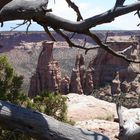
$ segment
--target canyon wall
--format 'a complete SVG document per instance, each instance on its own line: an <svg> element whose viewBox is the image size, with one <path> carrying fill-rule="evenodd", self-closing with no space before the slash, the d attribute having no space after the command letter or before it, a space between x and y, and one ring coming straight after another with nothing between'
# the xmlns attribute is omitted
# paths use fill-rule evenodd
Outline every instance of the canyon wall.
<svg viewBox="0 0 140 140"><path fill-rule="evenodd" d="M94 82L93 82L96 88L97 87L104 86L108 84L111 84L111 94L114 94L122 92L125 93L134 93L132 92L139 93L140 95L140 64L129 63L124 60L120 58L118 58L108 53L102 49L99 49L98 52L97 56L92 60L91 64L90 64L93 69L94 67L94 73L93 78L94 76ZM139 43L137 39L131 36L111 36L113 37L109 37L106 43L112 48L117 51L121 51L129 58L136 60L140 59L140 46L137 44ZM135 88L134 86L135 84Z"/></svg>
<svg viewBox="0 0 140 140"><path fill-rule="evenodd" d="M96 57L91 61L87 67L85 66L85 62L84 58L82 54L78 54L76 57L74 69L73 67L70 78L68 75L61 76L61 69L57 61L53 57L53 44L46 41L42 43L43 48L40 54L35 74L32 76L30 85L29 96L33 97L41 92L45 90L53 92L61 92L62 94L66 94L70 92L73 93L84 94L88 95L92 93L94 88L98 88L102 86L107 86L105 85L110 84L111 88L111 94L116 94L121 92L128 93L132 93L134 92L140 94L140 64L130 64L122 59L116 57L108 53L102 49L99 49ZM139 52L140 48L137 40L131 37L120 37L116 36L108 39L106 43L116 51L121 50L128 57L134 59L134 60L139 59Z"/></svg>

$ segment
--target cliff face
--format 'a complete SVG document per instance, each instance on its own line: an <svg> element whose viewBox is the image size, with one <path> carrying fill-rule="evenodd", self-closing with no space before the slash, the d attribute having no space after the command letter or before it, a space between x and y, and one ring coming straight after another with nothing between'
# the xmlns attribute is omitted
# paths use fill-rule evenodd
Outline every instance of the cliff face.
<svg viewBox="0 0 140 140"><path fill-rule="evenodd" d="M99 50L97 55L95 59L91 62L90 66L94 69L93 82L96 88L97 87L104 86L108 84L111 84L111 93L114 94L122 92L126 93L131 92L133 92L140 93L140 64L130 64L127 62L110 54L103 50ZM130 37L130 35L128 39L125 35L124 39L123 37L118 37L118 41L117 39L116 41L117 37L113 37L109 39L108 40L108 45L117 51L119 50L123 50L124 54L128 56L127 57L132 59L135 60L139 60L140 48L136 39ZM133 85L136 85L134 89L133 86Z"/></svg>

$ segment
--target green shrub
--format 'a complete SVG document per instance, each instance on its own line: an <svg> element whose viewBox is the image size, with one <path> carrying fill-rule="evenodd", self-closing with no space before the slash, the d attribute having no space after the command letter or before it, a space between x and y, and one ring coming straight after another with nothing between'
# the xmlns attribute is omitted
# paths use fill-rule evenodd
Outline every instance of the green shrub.
<svg viewBox="0 0 140 140"><path fill-rule="evenodd" d="M42 92L39 96L38 94L33 100L33 102L30 101L27 105L28 108L34 108L34 109L46 114L50 116L52 116L58 120L65 122L66 120L67 111L67 107L66 102L67 98L61 95L62 94L48 92L46 91Z"/></svg>
<svg viewBox="0 0 140 140"><path fill-rule="evenodd" d="M10 64L9 63L7 58L5 57L7 56L0 56L0 100L9 101L15 104L19 105L23 104L24 101L26 101L27 97L22 91L21 87L23 82L23 76L17 76L14 71L14 70Z"/></svg>
<svg viewBox="0 0 140 140"><path fill-rule="evenodd" d="M23 76L17 76L14 71L14 70L9 63L6 57L4 56L0 56L0 100L8 101L15 104L29 108L37 110L50 116L52 116L58 120L61 121L69 123L74 123L72 121L68 121L66 116L67 114L67 110L66 101L68 99L60 94L57 94L45 91L31 100L26 94L24 94L22 90ZM12 139L20 140L33 140L33 139L26 136L22 133L14 130L14 131L10 132L12 131L3 130L1 127L0 130L0 140L14 140Z"/></svg>

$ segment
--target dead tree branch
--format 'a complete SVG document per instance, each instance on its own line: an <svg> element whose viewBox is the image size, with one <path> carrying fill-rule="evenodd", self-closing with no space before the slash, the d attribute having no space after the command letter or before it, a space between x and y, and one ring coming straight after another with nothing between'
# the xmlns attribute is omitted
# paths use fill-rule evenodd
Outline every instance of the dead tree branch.
<svg viewBox="0 0 140 140"><path fill-rule="evenodd" d="M11 1L13 0L1 0L0 3L0 10L7 4Z"/></svg>
<svg viewBox="0 0 140 140"><path fill-rule="evenodd" d="M85 130L80 129L72 126L68 124L63 123L58 121L53 118L35 111L23 108L4 101L0 101L0 125L9 130L13 131L17 130L28 136L39 139L40 140L81 140L109 140L107 137L97 133Z"/></svg>
<svg viewBox="0 0 140 140"><path fill-rule="evenodd" d="M48 35L52 41L57 41L53 35L51 33L48 28L49 27L44 26L44 29L45 31Z"/></svg>
<svg viewBox="0 0 140 140"><path fill-rule="evenodd" d="M140 6L140 2L136 2L130 5L128 5L124 7L117 7L115 11L111 13L111 9L103 13L92 17L84 20L83 21L75 22L59 17L51 13L46 12L45 14L44 10L43 12L42 5L46 5L46 0L35 1L37 2L35 3L33 3L34 0L33 1L15 0L11 2L3 7L3 8L0 12L0 22L4 21L17 20L21 20L34 19L34 21L44 23L48 26L60 29L63 29L67 31L76 32L81 33L89 29L98 25L113 21L116 17L132 12L138 10ZM20 10L23 9L25 10Z"/></svg>
<svg viewBox="0 0 140 140"><path fill-rule="evenodd" d="M122 113L121 107L120 103L117 103L116 105L117 113L119 120L119 124L120 132L123 127L124 123Z"/></svg>
<svg viewBox="0 0 140 140"><path fill-rule="evenodd" d="M77 13L77 21L83 20L83 18L80 12L78 7L75 3L70 0L66 0L66 1L71 8Z"/></svg>
<svg viewBox="0 0 140 140"><path fill-rule="evenodd" d="M119 140L139 140L140 138L140 127L132 120L127 120L125 123L123 120L121 106L120 104L117 104L116 107L119 120L119 125L120 131L118 137Z"/></svg>
<svg viewBox="0 0 140 140"><path fill-rule="evenodd" d="M85 34L92 38L97 44L98 45L103 49L110 53L111 54L117 57L121 58L130 63L130 62L133 63L140 63L140 60L134 60L126 57L128 56L124 55L121 51L118 51L118 52L114 50L107 45L102 42L98 37L98 36L89 31L88 30Z"/></svg>
<svg viewBox="0 0 140 140"><path fill-rule="evenodd" d="M63 37L69 45L71 47L73 47L85 50L85 55L89 50L93 50L99 48L100 48L100 46L87 48L86 46L85 48L85 42L82 47L82 45L78 45L72 42L68 36L64 34L61 30L55 29L54 29L56 32L57 33Z"/></svg>
<svg viewBox="0 0 140 140"><path fill-rule="evenodd" d="M11 27L11 31L12 31L20 27L21 26L26 25L24 24L28 24L26 29L26 35L28 33L29 29L29 28L31 25L31 21L25 20L24 19L23 23L17 24L17 26L13 27ZM28 23L28 22L29 22L30 23Z"/></svg>

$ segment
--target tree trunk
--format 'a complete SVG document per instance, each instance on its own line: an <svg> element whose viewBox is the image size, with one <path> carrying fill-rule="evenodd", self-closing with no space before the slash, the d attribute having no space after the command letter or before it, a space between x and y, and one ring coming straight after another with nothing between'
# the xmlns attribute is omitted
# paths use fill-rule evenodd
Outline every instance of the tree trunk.
<svg viewBox="0 0 140 140"><path fill-rule="evenodd" d="M26 135L42 140L110 140L107 137L97 133L81 129L75 127L68 124L63 123L58 121L53 118L39 112L38 112L28 109L23 108L10 103L4 101L0 101L0 123L1 127L10 130L18 130L22 132Z"/></svg>
<svg viewBox="0 0 140 140"><path fill-rule="evenodd" d="M133 120L127 120L125 123L122 116L122 112L120 104L117 104L117 112L119 120L119 122L120 130L118 138L120 140L140 140L140 126L136 124Z"/></svg>

